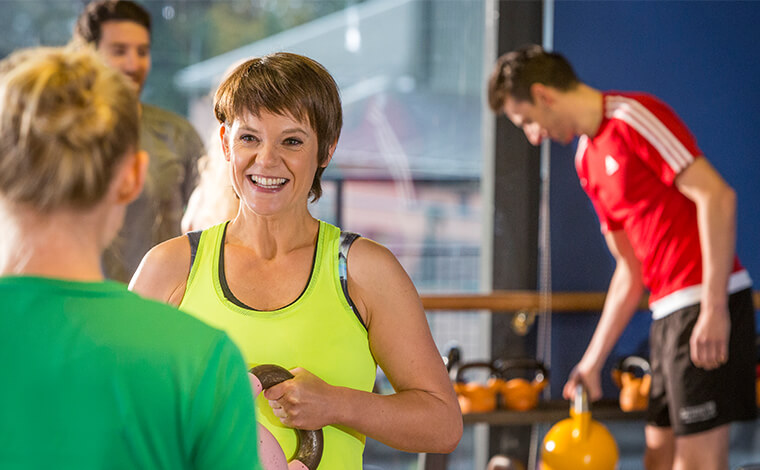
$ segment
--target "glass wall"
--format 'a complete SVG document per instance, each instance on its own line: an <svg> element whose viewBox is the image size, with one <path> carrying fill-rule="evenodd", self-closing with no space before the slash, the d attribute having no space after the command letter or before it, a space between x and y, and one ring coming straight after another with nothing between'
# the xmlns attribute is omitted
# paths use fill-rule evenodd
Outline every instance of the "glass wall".
<svg viewBox="0 0 760 470"><path fill-rule="evenodd" d="M310 208L314 215L382 243L396 254L422 293L473 292L481 289L483 222L484 215L481 186L485 148L482 141L485 0L213 0L167 1L142 1L153 16L152 69L142 96L143 100L187 116L208 140L216 132L210 97L225 71L244 58L284 50L308 55L325 65L339 83L344 107L344 128L333 160L324 175L324 196ZM76 17L86 1L4 0L0 28L11 33L0 35L0 57L24 46L64 44L69 39ZM429 314L429 320L441 352L452 341L458 341L468 361L488 348L488 332L480 329L476 314ZM408 468L417 458L370 442L366 453L367 468ZM466 436L451 462L467 462L472 437ZM471 468L472 462L462 464L462 468Z"/></svg>

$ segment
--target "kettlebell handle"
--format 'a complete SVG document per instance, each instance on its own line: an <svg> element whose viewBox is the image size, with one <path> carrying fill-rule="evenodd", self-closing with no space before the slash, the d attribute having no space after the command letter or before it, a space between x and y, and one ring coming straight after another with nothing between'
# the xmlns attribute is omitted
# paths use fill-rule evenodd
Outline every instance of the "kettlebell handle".
<svg viewBox="0 0 760 470"><path fill-rule="evenodd" d="M298 445L294 455L288 462L299 461L310 470L316 470L321 460L323 451L324 441L323 433L322 429L316 430L311 430L295 429L297 435ZM295 377L288 370L280 366L273 364L265 364L251 368L249 372L255 376L261 383L263 391L271 387Z"/></svg>
<svg viewBox="0 0 760 470"><path fill-rule="evenodd" d="M468 369L481 368L486 368L490 370L492 374L498 374L498 369L494 366L492 362L479 361L481 362L471 362L459 365L455 365L451 372L455 378L454 380L459 383L465 383L463 372Z"/></svg>
<svg viewBox="0 0 760 470"><path fill-rule="evenodd" d="M580 441L587 440L592 422L590 410L590 405L586 388L583 383L579 382L576 386L575 395L570 407L570 416L573 421L573 425L577 432L573 433L573 438Z"/></svg>
<svg viewBox="0 0 760 470"><path fill-rule="evenodd" d="M459 346L454 344L448 348L446 356L442 357L446 366L447 372L451 372L452 369L461 362L461 356L462 358L461 350Z"/></svg>
<svg viewBox="0 0 760 470"><path fill-rule="evenodd" d="M576 384L575 393L573 401L571 405L571 409L573 413L578 414L585 413L590 411L588 396L586 389L583 383L579 382L580 383Z"/></svg>
<svg viewBox="0 0 760 470"><path fill-rule="evenodd" d="M638 370L643 375L651 374L651 368L649 362L645 358L638 356L628 356L621 360L616 368L622 372L627 372L636 373Z"/></svg>
<svg viewBox="0 0 760 470"><path fill-rule="evenodd" d="M548 370L542 362L531 358L518 358L516 359L503 360L499 359L494 361L494 366L498 371L500 378L507 380L507 373L513 370L532 371L536 372L533 379L534 383L539 383L548 380L549 374Z"/></svg>

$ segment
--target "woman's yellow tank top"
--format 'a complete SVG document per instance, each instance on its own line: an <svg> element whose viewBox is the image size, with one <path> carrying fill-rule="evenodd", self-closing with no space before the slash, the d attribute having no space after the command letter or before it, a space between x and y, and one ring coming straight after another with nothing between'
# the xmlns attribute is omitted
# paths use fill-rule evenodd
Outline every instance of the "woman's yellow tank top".
<svg viewBox="0 0 760 470"><path fill-rule="evenodd" d="M329 384L367 391L372 391L376 372L376 363L370 351L366 329L349 304L341 287L339 272L340 229L320 220L318 240L311 275L307 286L298 299L291 304L275 311L259 311L246 307L229 292L223 277L223 246L227 223L220 224L202 232L191 268L184 297L179 308L228 333L241 350L249 367L264 364L276 364L288 369L303 367ZM361 469L365 437L355 430L340 426L326 426L324 430L324 450L319 469ZM297 442L296 432L284 426L273 413L265 398L260 394L256 401L257 418L277 439L288 457L295 453Z"/></svg>

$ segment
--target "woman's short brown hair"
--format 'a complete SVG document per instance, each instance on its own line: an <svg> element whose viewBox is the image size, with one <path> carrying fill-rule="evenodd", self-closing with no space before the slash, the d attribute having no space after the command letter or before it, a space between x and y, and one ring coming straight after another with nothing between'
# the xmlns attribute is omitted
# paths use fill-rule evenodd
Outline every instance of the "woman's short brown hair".
<svg viewBox="0 0 760 470"><path fill-rule="evenodd" d="M105 65L95 53L88 49L73 50L66 48L34 48L17 52L0 62L0 196L12 203L24 204L41 212L47 212L62 208L87 209L100 202L108 189L117 166L127 154L138 147L138 99L133 87L121 73Z"/></svg>
<svg viewBox="0 0 760 470"><path fill-rule="evenodd" d="M248 112L257 117L263 111L282 115L286 114L310 126L318 137L318 168L309 193L313 202L322 195L321 180L325 162L329 159L331 149L339 138L342 126L342 111L338 88L333 78L322 65L310 58L296 54L282 52L247 60L229 73L217 89L214 99L214 114L220 123L229 126Z"/></svg>

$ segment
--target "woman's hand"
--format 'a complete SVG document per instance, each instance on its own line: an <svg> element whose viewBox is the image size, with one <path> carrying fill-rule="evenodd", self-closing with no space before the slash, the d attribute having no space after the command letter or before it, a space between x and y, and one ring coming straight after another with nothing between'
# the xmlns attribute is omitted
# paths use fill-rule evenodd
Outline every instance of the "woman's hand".
<svg viewBox="0 0 760 470"><path fill-rule="evenodd" d="M334 423L335 419L333 413L336 407L331 404L330 397L334 396L336 387L330 385L312 373L302 368L295 368L290 371L294 377L269 388L263 393L274 413L284 425L293 428L308 430L317 430Z"/></svg>

